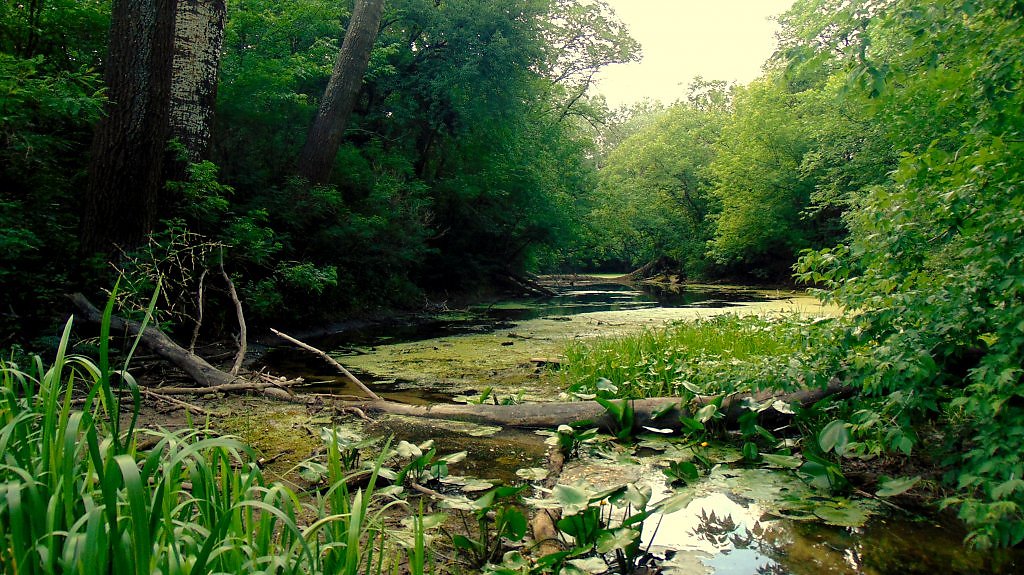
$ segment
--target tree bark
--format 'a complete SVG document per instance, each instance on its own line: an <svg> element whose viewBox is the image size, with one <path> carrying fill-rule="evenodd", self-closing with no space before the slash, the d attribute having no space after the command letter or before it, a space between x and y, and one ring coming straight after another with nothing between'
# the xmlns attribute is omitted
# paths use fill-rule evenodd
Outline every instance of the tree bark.
<svg viewBox="0 0 1024 575"><path fill-rule="evenodd" d="M162 187L163 166L168 130L168 106L171 80L174 33L174 0L114 0L112 7L109 50L104 69L108 100L105 114L96 129L92 146L88 182L85 192L81 225L81 252L87 255L97 252L112 254L118 245L124 249L140 244L157 222L159 193Z"/></svg>
<svg viewBox="0 0 1024 575"><path fill-rule="evenodd" d="M315 186L329 181L337 153L350 115L353 109L378 31L383 10L384 0L355 0L352 16L318 112L299 157L298 166L299 175Z"/></svg>
<svg viewBox="0 0 1024 575"><path fill-rule="evenodd" d="M210 142L216 97L218 73L224 35L224 26L226 15L226 0L178 0L175 15L175 41L173 59L173 75L170 92L170 136L179 140L183 146L188 162L198 162L206 157Z"/></svg>

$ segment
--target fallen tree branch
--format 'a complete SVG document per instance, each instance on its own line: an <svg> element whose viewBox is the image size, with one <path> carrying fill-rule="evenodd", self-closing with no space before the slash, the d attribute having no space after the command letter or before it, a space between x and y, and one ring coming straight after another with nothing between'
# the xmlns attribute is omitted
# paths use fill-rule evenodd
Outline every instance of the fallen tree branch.
<svg viewBox="0 0 1024 575"><path fill-rule="evenodd" d="M194 405L169 396L162 393L158 393L146 388L140 388L140 392L144 395L153 399L174 405L195 414L205 416L210 416L212 412Z"/></svg>
<svg viewBox="0 0 1024 575"><path fill-rule="evenodd" d="M132 336L139 336L142 342L156 355L181 369L201 387L189 390L189 393L215 393L231 390L246 390L259 391L271 397L292 402L296 401L296 396L276 383L261 383L247 380L237 375L232 375L218 369L201 357L197 356L180 346L155 327L147 326L144 331L139 322L111 315L110 322L110 329L125 332ZM104 315L79 292L68 297L81 312L84 319L96 323L101 323ZM169 396L168 390L173 388L165 388L159 392Z"/></svg>
<svg viewBox="0 0 1024 575"><path fill-rule="evenodd" d="M316 354L323 359L342 374L349 382L355 385L360 389L371 399L377 402L385 401L381 398L332 357L326 353L301 341L279 331L275 329L271 328L271 332L285 340L301 348Z"/></svg>
<svg viewBox="0 0 1024 575"><path fill-rule="evenodd" d="M244 380L240 382L207 387L166 387L154 388L158 393L166 395L210 395L214 394L238 391L261 391L272 388L284 390L291 385L296 385L298 383L261 381L263 382Z"/></svg>
<svg viewBox="0 0 1024 575"><path fill-rule="evenodd" d="M153 326L149 326L143 331L139 322L129 320L113 315L110 319L110 326L112 330L124 331L133 336L141 335L141 341L156 355L170 362L184 371L197 383L204 387L210 387L235 383L242 379L237 376L233 376L218 369L202 358L191 353L177 344ZM82 313L84 318L91 322L98 323L102 322L102 313L79 292L69 296L72 302Z"/></svg>

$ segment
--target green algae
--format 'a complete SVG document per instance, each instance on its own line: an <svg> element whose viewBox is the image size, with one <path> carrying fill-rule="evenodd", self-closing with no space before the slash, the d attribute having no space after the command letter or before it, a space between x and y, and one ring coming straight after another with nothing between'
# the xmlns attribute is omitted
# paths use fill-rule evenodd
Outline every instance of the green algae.
<svg viewBox="0 0 1024 575"><path fill-rule="evenodd" d="M567 343L582 339L626 334L678 321L709 317L723 313L752 314L800 313L818 315L835 313L814 298L798 293L764 292L766 301L745 302L719 308L656 308L585 312L572 315L552 316L518 321L512 326L484 333L468 333L407 342L385 343L360 349L357 354L340 354L335 357L348 368L369 375L372 379L404 382L405 388L423 388L455 394L470 395L488 386L501 398L521 396L524 401L552 400L558 396L560 382L546 376L533 360L558 358ZM530 305L519 302L495 305L491 308L521 309Z"/></svg>

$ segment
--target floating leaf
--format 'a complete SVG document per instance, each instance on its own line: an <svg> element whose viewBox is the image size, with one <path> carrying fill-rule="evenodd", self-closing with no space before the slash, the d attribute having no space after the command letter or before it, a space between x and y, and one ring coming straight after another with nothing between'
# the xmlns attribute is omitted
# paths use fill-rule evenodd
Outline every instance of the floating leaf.
<svg viewBox="0 0 1024 575"><path fill-rule="evenodd" d="M462 485L461 489L466 492L473 492L484 491L493 487L494 483L481 479L470 478Z"/></svg>
<svg viewBox="0 0 1024 575"><path fill-rule="evenodd" d="M494 435L501 431L503 428L499 426L480 426L469 431L468 434L475 437L489 437Z"/></svg>
<svg viewBox="0 0 1024 575"><path fill-rule="evenodd" d="M814 514L828 524L843 527L861 527L866 523L870 515L865 510L855 506L845 506L840 502L833 505L820 505L814 508Z"/></svg>
<svg viewBox="0 0 1024 575"><path fill-rule="evenodd" d="M669 428L656 428L645 426L643 426L643 429L659 434L669 434L673 433L673 430Z"/></svg>
<svg viewBox="0 0 1024 575"><path fill-rule="evenodd" d="M468 451L462 451L450 454L438 458L438 461L443 461L449 464L457 463L465 460L468 455Z"/></svg>

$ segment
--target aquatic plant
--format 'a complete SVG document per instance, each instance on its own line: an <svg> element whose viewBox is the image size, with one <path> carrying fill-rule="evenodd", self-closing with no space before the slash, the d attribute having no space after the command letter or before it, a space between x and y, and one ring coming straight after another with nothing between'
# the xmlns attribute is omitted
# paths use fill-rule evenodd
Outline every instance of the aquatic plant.
<svg viewBox="0 0 1024 575"><path fill-rule="evenodd" d="M558 373L570 394L600 394L602 384L615 386L614 398L638 398L660 396L681 396L690 393L710 395L740 391L793 387L793 375L788 368L788 356L800 349L800 344L786 327L789 323L806 324L807 320L797 317L782 319L722 315L690 322L679 322L660 329L648 329L636 334L569 343L564 350L565 359Z"/></svg>
<svg viewBox="0 0 1024 575"><path fill-rule="evenodd" d="M238 573L379 573L399 560L383 524L383 512L400 502L374 488L382 460L373 461L368 484L352 495L347 488L348 461L335 434L326 445L326 492L304 505L299 495L281 484L266 481L251 449L232 437L219 437L204 429L141 431L133 428L139 395L128 371L110 369L108 339L111 304L107 306L98 362L68 353L72 322L68 320L51 364L36 356L28 369L0 360L0 523L0 572L22 575L53 573L197 574L211 572ZM126 391L134 391L129 425L121 427L122 395ZM144 436L154 447L139 449L139 438Z"/></svg>

